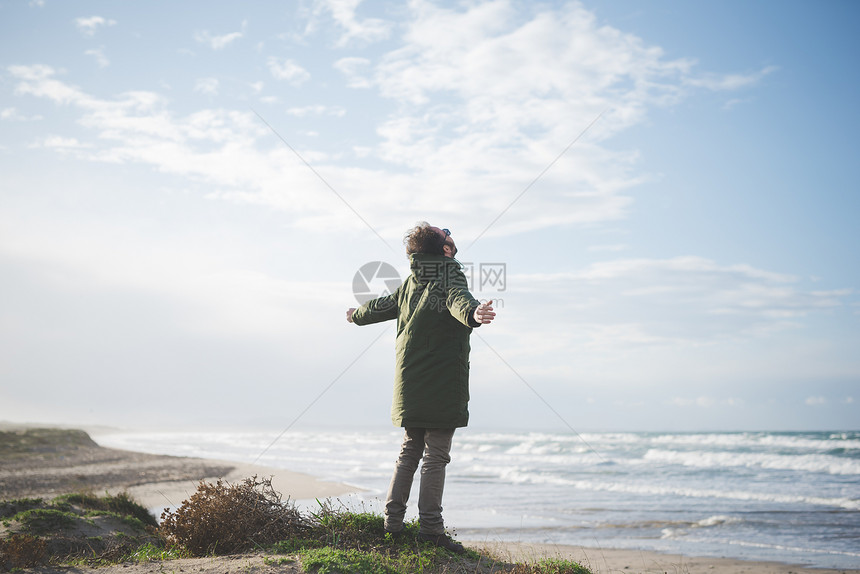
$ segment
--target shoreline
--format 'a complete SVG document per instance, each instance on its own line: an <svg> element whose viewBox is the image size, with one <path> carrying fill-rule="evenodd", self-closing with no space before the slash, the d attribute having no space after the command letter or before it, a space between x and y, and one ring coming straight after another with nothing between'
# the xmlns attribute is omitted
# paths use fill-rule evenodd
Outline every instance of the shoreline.
<svg viewBox="0 0 860 574"><path fill-rule="evenodd" d="M194 493L200 480L214 481L221 477L232 484L253 476L272 478L272 486L284 497L294 501L330 498L362 490L349 484L320 480L313 476L283 469L222 460L158 455L103 447L79 430L79 444L58 446L52 450L43 448L12 456L0 455L0 499L31 497L49 498L64 493L88 490L97 493L126 491L158 518L165 507L175 507ZM860 574L860 569L814 568L795 564L716 557L699 557L653 551L483 540L460 540L471 548L488 550L501 559L527 562L548 558L562 558L576 561L590 568L596 574L637 573L646 574L711 574L715 572L737 574ZM33 429L34 425L0 426L1 431ZM126 568L116 572L132 573ZM99 569L109 574L109 569Z"/></svg>
<svg viewBox="0 0 860 574"><path fill-rule="evenodd" d="M107 489L110 494L115 494L123 490L127 492L141 504L150 510L160 521L160 512L166 508L176 508L195 492L200 481L214 482L220 479L230 483L237 483L254 476L261 478L271 478L273 488L283 496L283 500L297 501L329 498L361 491L360 488L343 483L321 480L311 475L277 468L212 459L198 459L188 458L189 462L197 460L229 468L228 472L217 475L203 477L193 480L150 482L127 487L116 487Z"/></svg>

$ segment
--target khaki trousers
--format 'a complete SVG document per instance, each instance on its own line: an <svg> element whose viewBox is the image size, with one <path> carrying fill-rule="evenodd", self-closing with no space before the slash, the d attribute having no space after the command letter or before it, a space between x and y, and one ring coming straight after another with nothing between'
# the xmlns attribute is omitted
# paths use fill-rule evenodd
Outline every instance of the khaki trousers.
<svg viewBox="0 0 860 574"><path fill-rule="evenodd" d="M390 532L397 532L403 528L404 518L414 476L423 455L418 501L420 533L431 535L445 534L441 505L446 473L446 466L450 461L450 452L454 429L406 428L404 438L389 488L385 505L385 529Z"/></svg>

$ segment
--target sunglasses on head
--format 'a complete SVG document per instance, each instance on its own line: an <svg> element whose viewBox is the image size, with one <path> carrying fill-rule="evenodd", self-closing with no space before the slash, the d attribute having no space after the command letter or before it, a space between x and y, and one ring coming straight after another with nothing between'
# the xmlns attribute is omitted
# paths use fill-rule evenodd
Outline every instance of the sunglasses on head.
<svg viewBox="0 0 860 574"><path fill-rule="evenodd" d="M445 235L445 238L449 237L451 234L450 230L445 228L442 229L442 230Z"/></svg>

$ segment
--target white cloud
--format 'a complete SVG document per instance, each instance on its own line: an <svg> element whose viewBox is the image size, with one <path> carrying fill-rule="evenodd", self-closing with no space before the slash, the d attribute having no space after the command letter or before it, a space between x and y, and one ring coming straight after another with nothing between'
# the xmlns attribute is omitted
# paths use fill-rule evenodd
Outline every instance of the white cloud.
<svg viewBox="0 0 860 574"><path fill-rule="evenodd" d="M310 74L298 64L290 59L280 59L273 57L269 57L267 64L272 75L275 79L288 81L290 84L298 86L310 79Z"/></svg>
<svg viewBox="0 0 860 574"><path fill-rule="evenodd" d="M29 0L29 6L34 7L42 8L45 4L45 0Z"/></svg>
<svg viewBox="0 0 860 574"><path fill-rule="evenodd" d="M300 218L318 216L330 210L331 197L324 194L306 194L306 189L318 189L320 184L315 175L304 165L296 162L290 151L271 137L271 132L250 111L203 110L181 118L174 117L166 108L166 100L152 92L127 92L112 100L94 98L56 79L53 69L41 66L9 68L11 75L19 81L15 89L20 93L46 98L56 103L78 106L82 113L80 124L94 132L93 146L85 157L92 161L118 163L133 162L151 165L159 171L183 177L196 182L204 182L215 190L211 197L230 201L259 204L286 211ZM349 226L362 226L351 217L341 214L331 221L347 222ZM304 156L315 163L325 161L326 155L306 152ZM261 137L271 149L260 152L255 146Z"/></svg>
<svg viewBox="0 0 860 574"><path fill-rule="evenodd" d="M54 78L55 70L49 66L39 65L31 66L8 66L8 72L19 81L14 91L18 94L24 94L47 98L57 103L64 104L75 103L84 107L88 106L89 98L85 94L75 87L64 83Z"/></svg>
<svg viewBox="0 0 860 574"><path fill-rule="evenodd" d="M195 84L194 91L200 93L213 96L218 94L219 86L219 80L216 78L201 78L196 80Z"/></svg>
<svg viewBox="0 0 860 574"><path fill-rule="evenodd" d="M199 31L194 34L194 40L200 43L208 45L212 50L220 50L225 48L235 41L241 39L244 35L247 25L247 21L242 21L241 32L234 32L221 35L213 35L208 31Z"/></svg>
<svg viewBox="0 0 860 574"><path fill-rule="evenodd" d="M87 36L93 36L99 28L113 26L118 23L112 19L107 19L101 16L92 16L90 17L83 17L75 19L75 24L81 33Z"/></svg>
<svg viewBox="0 0 860 574"><path fill-rule="evenodd" d="M340 106L311 105L313 106L307 106L290 108L287 110L287 114L298 117L303 117L311 115L322 115L338 117L342 117L346 114L346 110Z"/></svg>
<svg viewBox="0 0 860 574"><path fill-rule="evenodd" d="M694 257L678 257L665 259L625 259L595 263L580 270L550 274L508 275L508 283L514 291L526 296L541 292L541 306L537 314L562 313L574 327L568 340L559 341L560 348L578 346L597 351L607 349L661 347L680 348L762 338L780 331L799 328L808 315L846 305L850 290L817 291L804 289L799 278L742 265L720 265L711 260Z"/></svg>
<svg viewBox="0 0 860 574"><path fill-rule="evenodd" d="M411 18L405 27L404 43L381 58L370 75L363 73L366 61L346 59L335 65L357 86L377 85L382 95L397 102L391 118L377 130L383 140L379 152L385 160L430 173L442 165L471 181L485 178L486 166L492 166L499 178L489 184L498 191L506 182L521 182L524 187L600 113L606 111L597 124L541 179L541 188L559 198L564 193L566 200L540 204L532 211L518 211L518 221L504 220L489 233L502 234L548 226L623 218L630 201L621 193L643 180L631 175L637 154L612 154L596 145L606 137L644 121L648 108L673 104L688 94L692 86L724 89L753 82L772 69L748 76L693 78L693 61L680 59L668 60L660 49L602 23L577 3L554 9L539 4L528 12L505 0L466 4L450 8L419 0L409 4ZM507 204L499 200L490 210L497 213Z"/></svg>
<svg viewBox="0 0 860 574"><path fill-rule="evenodd" d="M632 199L628 192L644 179L633 171L639 158L636 152L613 152L599 145L605 137L643 120L647 107L676 100L683 92L682 80L690 65L684 61L666 61L659 50L597 22L592 14L575 4L556 10L536 8L525 22L508 2L495 1L451 11L418 0L410 4L402 45L373 62L358 58L340 59L336 64L352 86L376 86L381 96L392 100L376 123L375 146L356 145L372 168L357 169L338 164L330 154L303 148L302 156L326 163L327 173L350 183L350 195L357 206L371 205L380 210L376 219L388 221L411 219L415 210L445 218L476 208L491 217L504 211L524 188L546 170L533 190L490 229L486 235L503 235L556 226L600 223L625 218ZM98 101L57 79L55 72L32 68L19 75L18 92L81 106L86 115L85 124L101 134L101 161L138 161L155 165L160 170L204 179L218 189L216 197L286 209L307 218L306 202L289 203L267 183L245 184L242 167L226 160L208 174L197 166L215 160L211 150L197 152L196 140L176 141L186 128L183 118L175 118L163 107L130 113L122 95L113 101ZM294 60L271 57L267 63L273 77L297 86L309 81L312 75ZM289 151L282 148L262 154L253 149L254 137L230 120L219 129L235 130L238 141L249 142L245 151L260 164ZM341 227L351 214L330 209L328 214L306 220L321 228ZM169 139L132 145L144 136L136 130L155 125ZM600 112L608 109L599 122L559 159L558 155ZM476 237L486 224L471 218L459 232ZM355 11L357 4L324 4L324 11ZM436 200L439 188L456 190L443 205ZM311 113L316 107L294 106L291 113ZM403 190L410 190L414 201L402 202ZM175 145L183 145L183 154L165 152ZM398 237L403 230L390 228L388 232ZM173 159L180 156L187 160L183 166ZM95 108L113 108L109 115ZM123 130L127 140L117 137Z"/></svg>
<svg viewBox="0 0 860 574"><path fill-rule="evenodd" d="M790 283L795 282L799 279L794 276L776 273L757 269L748 265L741 264L729 266L720 266L715 262L706 258L691 256L682 256L669 259L656 260L652 259L622 259L595 263L582 272L580 278L588 280L620 278L634 274L647 274L656 277L666 277L666 274L676 272L701 274L702 275L727 273L757 279L762 279L775 283Z"/></svg>
<svg viewBox="0 0 860 574"><path fill-rule="evenodd" d="M828 400L824 397L820 396L810 396L805 400L805 404L811 406L818 406L822 405L827 404Z"/></svg>
<svg viewBox="0 0 860 574"><path fill-rule="evenodd" d="M45 137L40 141L27 146L34 149L38 148L51 149L63 153L72 152L82 150L91 149L92 145L81 142L75 138L66 137L55 135Z"/></svg>
<svg viewBox="0 0 860 574"><path fill-rule="evenodd" d="M7 120L22 121L26 118L18 112L16 108L12 107L8 108L4 108L3 110L0 110L0 120Z"/></svg>
<svg viewBox="0 0 860 574"><path fill-rule="evenodd" d="M26 116L20 112L14 107L10 107L0 110L0 120L5 121L35 121L43 119L41 115Z"/></svg>
<svg viewBox="0 0 860 574"><path fill-rule="evenodd" d="M639 158L636 151L612 151L600 145L605 138L644 120L648 108L675 102L684 95L692 64L684 60L666 60L661 51L599 22L577 3L553 10L542 5L526 13L501 0L449 10L418 0L409 4L402 44L375 61L346 57L335 64L351 85L378 88L385 110L376 120L372 146L349 144L367 160L361 169L339 163L334 153L305 147L300 153L316 166L322 162L330 176L350 183L350 195L356 206L374 206L379 221L411 220L415 211L446 219L476 207L490 219L504 210L504 216L486 232L489 237L558 226L594 224L626 218L632 201L629 191L647 178L635 172ZM226 150L215 152L188 135L188 118L175 117L161 101L146 109L136 108L125 94L101 101L60 80L52 69L34 67L16 69L17 92L79 106L85 115L82 123L93 130L101 143L92 158L104 161L137 161L196 180L202 179L215 188L214 197L269 206L294 213L302 222L324 228L339 228L352 216L334 209L318 216L306 210L314 201L286 202L281 187L258 177L251 178ZM241 151L274 177L285 177L279 161L291 153L276 141L258 140L270 150L256 150L258 120L244 113L217 112L206 117L219 118L218 132L232 132ZM297 86L309 81L312 75L293 59L269 57L267 64L273 77ZM311 106L291 106L289 114L342 113L339 108ZM486 223L470 217L459 233L474 237L482 232ZM605 109L600 121L560 158L559 154ZM356 11L357 3L317 5L325 11ZM541 173L538 183L510 210L511 202ZM439 189L457 190L443 203L437 201ZM402 190L408 190L413 200L404 203ZM200 167L218 160L217 170ZM397 237L403 230L391 228L385 231ZM272 95L259 101L277 102ZM197 88L211 91L212 83Z"/></svg>
<svg viewBox="0 0 860 574"><path fill-rule="evenodd" d="M846 396L841 402L844 404L853 404L854 402L854 398L851 396Z"/></svg>
<svg viewBox="0 0 860 574"><path fill-rule="evenodd" d="M760 82L766 76L778 70L776 66L768 66L759 71L748 74L702 74L687 78L686 83L691 86L700 87L716 91L731 91L736 90L754 85Z"/></svg>
<svg viewBox="0 0 860 574"><path fill-rule="evenodd" d="M336 47L344 47L355 42L364 43L372 43L387 39L393 28L393 23L377 18L359 18L355 13L363 0L316 0L313 11L316 16L328 12L341 32L340 38L336 41ZM316 27L312 22L309 26L311 31Z"/></svg>
<svg viewBox="0 0 860 574"><path fill-rule="evenodd" d="M371 63L369 59L357 57L348 57L339 59L334 63L334 67L346 76L347 82L347 86L353 88L371 88L372 82L365 74Z"/></svg>
<svg viewBox="0 0 860 574"><path fill-rule="evenodd" d="M587 250L591 252L616 252L623 251L629 249L629 246L625 244L607 244L603 245L593 245L588 247Z"/></svg>
<svg viewBox="0 0 860 574"><path fill-rule="evenodd" d="M99 67L103 68L109 66L110 62L106 56L104 52L104 47L99 47L101 48L86 50L85 55L94 57Z"/></svg>
<svg viewBox="0 0 860 574"><path fill-rule="evenodd" d="M631 200L623 192L642 181L631 173L638 158L635 153L614 153L599 147L597 142L644 119L646 107L676 102L685 92L681 80L692 65L685 60L665 61L660 50L646 46L638 39L597 23L593 15L575 4L554 11L539 7L524 23L520 18L522 11L503 1L464 5L462 9L445 9L424 1L409 3L410 19L406 24L402 45L384 55L372 69L366 59L345 58L334 65L347 76L348 85L362 87L377 86L381 95L394 101L391 116L376 129L382 139L376 154L390 164L399 165L415 173L421 189L441 189L461 181L475 182L451 211L478 204L489 213L498 214L518 192L544 170L600 112L607 110L596 126L541 178L542 200L518 204L515 218L504 218L488 232L493 236L552 226L623 219Z"/></svg>

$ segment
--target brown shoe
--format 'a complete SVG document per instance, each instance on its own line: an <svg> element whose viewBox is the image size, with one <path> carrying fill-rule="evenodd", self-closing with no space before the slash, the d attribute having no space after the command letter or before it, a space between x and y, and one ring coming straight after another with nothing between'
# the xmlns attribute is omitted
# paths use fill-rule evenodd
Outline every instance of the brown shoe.
<svg viewBox="0 0 860 574"><path fill-rule="evenodd" d="M461 554L465 552L463 545L453 540L444 534L433 535L429 534L419 533L418 538L419 541L428 542L457 554Z"/></svg>

